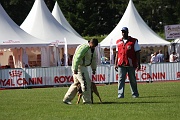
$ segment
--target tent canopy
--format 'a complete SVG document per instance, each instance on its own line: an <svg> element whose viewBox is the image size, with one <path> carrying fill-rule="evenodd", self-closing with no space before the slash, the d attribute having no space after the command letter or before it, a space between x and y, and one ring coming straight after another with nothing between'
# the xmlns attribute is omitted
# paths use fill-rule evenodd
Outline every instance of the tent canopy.
<svg viewBox="0 0 180 120"><path fill-rule="evenodd" d="M174 43L180 44L180 38L176 38L174 41Z"/></svg>
<svg viewBox="0 0 180 120"><path fill-rule="evenodd" d="M171 44L170 49L170 53L175 50L176 53L179 58L180 61L180 38L176 38Z"/></svg>
<svg viewBox="0 0 180 120"><path fill-rule="evenodd" d="M8 15L1 5L0 3L0 46L1 46L0 48L18 48L23 47L21 48L28 47L33 47L46 46L50 44L48 43L43 41L30 35L21 29Z"/></svg>
<svg viewBox="0 0 180 120"><path fill-rule="evenodd" d="M101 47L104 47L109 48L110 46L110 42L112 39L112 46L115 47L116 43L116 41L122 37L122 35L121 31L122 27L128 27L129 29L129 35L133 37L138 39L138 43L139 43L141 47L147 47L151 46L153 47L155 46L168 45L171 43L165 40L164 40L158 36L155 32L151 30L143 20L137 11L132 1L133 0L130 0L127 7L125 12L123 16L118 24L110 34L100 43Z"/></svg>
<svg viewBox="0 0 180 120"><path fill-rule="evenodd" d="M45 4L44 0L36 0L30 12L20 27L28 33L38 38L48 40L45 42L54 43L58 43L59 46L63 47L65 42L64 38L66 38L68 47L75 47L80 44L84 43L88 42L87 41L71 33L60 24L53 16Z"/></svg>
<svg viewBox="0 0 180 120"><path fill-rule="evenodd" d="M77 35L77 36L81 37L72 27L66 19L63 14L57 2L57 0L53 9L52 14L57 21L65 28L70 32L73 34Z"/></svg>

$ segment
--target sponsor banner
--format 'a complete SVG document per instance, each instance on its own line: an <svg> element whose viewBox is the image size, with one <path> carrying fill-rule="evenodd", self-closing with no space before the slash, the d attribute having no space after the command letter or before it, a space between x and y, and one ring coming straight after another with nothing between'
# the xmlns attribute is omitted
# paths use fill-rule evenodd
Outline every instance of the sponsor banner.
<svg viewBox="0 0 180 120"><path fill-rule="evenodd" d="M110 83L117 82L116 78L116 74L118 74L115 70L115 69L114 65L111 65L110 68L110 80L109 81Z"/></svg>
<svg viewBox="0 0 180 120"><path fill-rule="evenodd" d="M109 83L109 80L110 76L109 75L110 71L110 67L106 65L99 65L97 68L95 76L94 74L93 76L92 71L90 67L88 67L88 70L90 74L91 78L91 80L95 83Z"/></svg>
<svg viewBox="0 0 180 120"><path fill-rule="evenodd" d="M150 65L148 64L141 64L141 69L137 71L135 71L136 76L136 80L139 81L147 81L151 80L150 73ZM111 76L110 74L111 78L111 81L109 82L118 82L118 78L119 76L117 71L116 73L114 66L111 66ZM124 81L129 82L129 78L127 73L126 78L126 80Z"/></svg>
<svg viewBox="0 0 180 120"><path fill-rule="evenodd" d="M27 68L29 69L24 69L25 73L24 71L24 75L26 79L27 80L31 81L23 85L26 86L42 86L46 85L45 77L46 79L45 73L45 69L43 68ZM33 81L35 82L32 82Z"/></svg>
<svg viewBox="0 0 180 120"><path fill-rule="evenodd" d="M70 66L64 66L62 67L58 67L46 68L47 77L46 81L46 85L59 85L68 84L72 84L73 82L73 78L71 68Z"/></svg>
<svg viewBox="0 0 180 120"><path fill-rule="evenodd" d="M152 64L151 69L152 72L151 75L150 74L152 80L154 81L165 80L180 80L180 63L178 62L179 63L175 63L161 64Z"/></svg>
<svg viewBox="0 0 180 120"><path fill-rule="evenodd" d="M164 80L162 81L167 80L180 80L180 63L158 63L154 64L141 64L141 69L135 72L136 76L136 80L140 82L145 81L159 81ZM113 65L111 68L111 73L113 73L109 76L111 76L111 81L109 82L118 82L118 72L115 72L114 67ZM128 73L126 77L126 82L130 81L129 80Z"/></svg>
<svg viewBox="0 0 180 120"><path fill-rule="evenodd" d="M165 31L165 35L166 39L175 39L180 37L180 24L176 25L168 25L164 26Z"/></svg>
<svg viewBox="0 0 180 120"><path fill-rule="evenodd" d="M19 87L36 86L55 85L59 85L72 84L73 82L73 78L71 68L70 66L58 66L60 67L41 68L37 68L17 69L0 69L0 86L1 88L10 87ZM136 80L139 81L151 81L172 80L180 80L180 62L176 62L178 63L166 63L146 64L141 64L141 69L138 71L136 71ZM92 75L92 71L90 67L88 67L89 74L92 81L96 83L111 83L118 82L118 72L116 72L113 65L101 65L97 67L96 75ZM130 81L127 73L126 82Z"/></svg>
<svg viewBox="0 0 180 120"><path fill-rule="evenodd" d="M30 70L26 69L26 71L23 69L3 69L1 70L0 83L1 87L18 87L33 86L37 86L44 85L43 78L42 80L42 75L40 75L36 74L36 70L38 69L32 69Z"/></svg>
<svg viewBox="0 0 180 120"><path fill-rule="evenodd" d="M1 69L0 72L0 87L22 87L35 86L54 85L59 85L72 84L73 82L73 78L71 68L70 66L62 66L58 67L42 68L37 68L19 69ZM92 74L92 71L90 67L88 67L89 74L92 81L96 83L109 83L109 66L98 66L97 70L95 75Z"/></svg>
<svg viewBox="0 0 180 120"><path fill-rule="evenodd" d="M21 69L2 69L1 72L0 81L1 87L19 87L23 86L23 84L25 80L24 81L25 75L24 77L23 70Z"/></svg>
<svg viewBox="0 0 180 120"><path fill-rule="evenodd" d="M63 67L47 68L46 72L47 70L48 76L46 77L51 78L47 80L46 85L55 85L72 84L73 82L73 78L71 68L70 66L66 66L68 67ZM109 70L109 66L98 66L96 72L95 76L94 74L93 76L92 71L90 67L88 67L89 75L92 81L96 83L106 83L110 82L108 80L109 74L108 76Z"/></svg>

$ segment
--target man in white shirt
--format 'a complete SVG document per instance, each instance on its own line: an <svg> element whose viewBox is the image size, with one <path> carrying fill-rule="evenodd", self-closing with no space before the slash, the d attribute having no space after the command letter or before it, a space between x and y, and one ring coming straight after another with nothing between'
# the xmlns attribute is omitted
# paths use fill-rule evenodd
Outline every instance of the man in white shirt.
<svg viewBox="0 0 180 120"><path fill-rule="evenodd" d="M158 59L157 52L154 52L153 56L151 58L150 62L153 63L157 63L158 61Z"/></svg>
<svg viewBox="0 0 180 120"><path fill-rule="evenodd" d="M175 52L171 52L173 53L169 56L169 62L177 62L177 58L179 57L177 57Z"/></svg>

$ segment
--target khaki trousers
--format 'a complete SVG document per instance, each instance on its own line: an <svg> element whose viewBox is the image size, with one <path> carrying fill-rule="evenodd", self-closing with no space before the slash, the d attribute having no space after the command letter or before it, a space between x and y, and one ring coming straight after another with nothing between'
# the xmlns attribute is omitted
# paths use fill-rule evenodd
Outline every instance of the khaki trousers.
<svg viewBox="0 0 180 120"><path fill-rule="evenodd" d="M70 101L68 102L72 101L75 96L77 92L77 84L79 83L81 84L82 92L83 92L82 95L83 103L92 103L91 98L91 80L89 76L89 74L87 69L88 68L84 66L80 66L78 69L78 74L73 74L74 83L72 84L65 95L63 100L66 101Z"/></svg>

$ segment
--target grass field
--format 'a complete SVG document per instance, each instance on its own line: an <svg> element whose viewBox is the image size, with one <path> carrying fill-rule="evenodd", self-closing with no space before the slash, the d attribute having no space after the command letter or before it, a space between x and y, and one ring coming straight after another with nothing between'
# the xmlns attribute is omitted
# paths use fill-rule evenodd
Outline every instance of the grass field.
<svg viewBox="0 0 180 120"><path fill-rule="evenodd" d="M154 82L152 83L139 83L138 86L140 94L140 98L132 98L130 93L129 84L126 84L125 95L125 99L117 99L117 84L113 85L98 86L99 91L102 99L104 103L99 105L98 98L94 95L94 100L95 104L91 105L86 105L82 104L82 99L80 104L78 105L75 104L77 97L72 101L73 105L67 105L62 102L63 97L69 87L44 88L6 90L0 90L0 120L180 120L180 82Z"/></svg>

